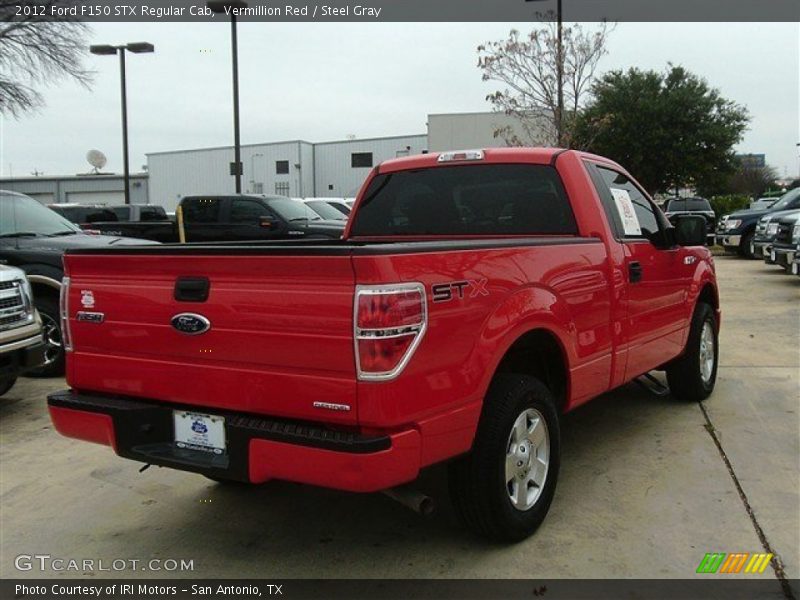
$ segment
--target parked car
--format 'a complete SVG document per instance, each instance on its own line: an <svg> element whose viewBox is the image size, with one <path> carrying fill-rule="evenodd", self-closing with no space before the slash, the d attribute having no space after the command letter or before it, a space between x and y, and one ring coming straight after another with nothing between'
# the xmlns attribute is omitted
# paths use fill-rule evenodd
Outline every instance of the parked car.
<svg viewBox="0 0 800 600"><path fill-rule="evenodd" d="M246 240L313 239L335 239L342 235L345 222L324 219L313 210L294 200L281 196L251 195L231 195L217 196L184 196L179 205L182 211L186 242L242 241ZM178 224L170 221L153 222L131 222L93 223L92 227L106 234L121 235L167 243L179 241Z"/></svg>
<svg viewBox="0 0 800 600"><path fill-rule="evenodd" d="M343 198L327 197L320 197L318 198L305 198L306 202L325 202L336 209L347 217L350 215L351 209L351 205L347 204L347 199Z"/></svg>
<svg viewBox="0 0 800 600"><path fill-rule="evenodd" d="M62 255L67 248L101 248L143 242L139 240L97 235L86 235L77 225L29 197L18 193L0 190L0 261L23 270L27 275L33 290L35 305L42 319L46 344L44 365L33 370L31 374L42 376L56 376L64 373L64 344L60 326L59 297L63 275Z"/></svg>
<svg viewBox="0 0 800 600"><path fill-rule="evenodd" d="M764 215L784 210L800 209L800 188L796 188L781 196L779 200L768 209L754 210L744 210L725 215L719 219L717 229L717 241L727 250L736 252L742 256L754 259L754 247L752 243L754 239L757 222Z"/></svg>
<svg viewBox="0 0 800 600"><path fill-rule="evenodd" d="M715 244L716 215L708 200L704 198L696 197L677 197L668 199L665 204L665 214L672 223L678 215L698 215L703 217L707 223L707 245L712 246Z"/></svg>
<svg viewBox="0 0 800 600"><path fill-rule="evenodd" d="M611 160L571 150L497 148L427 155L384 162L369 175L343 238L321 242L191 244L68 253L64 261L70 277L63 310L70 340L68 390L48 396L49 410L56 429L66 436L107 444L126 459L204 474L217 481L261 482L280 479L359 492L383 490L413 481L424 467L447 460L455 512L474 530L494 540L517 541L531 534L544 519L554 494L560 461L560 415L653 369L664 369L674 398L695 403L710 395L715 387L720 310L713 264L702 216L680 215L672 226L633 177ZM87 310L82 297L93 292L96 302Z"/></svg>
<svg viewBox="0 0 800 600"><path fill-rule="evenodd" d="M8 392L14 385L19 375L41 366L44 362L44 342L41 319L34 305L32 288L22 270L0 264L0 397Z"/></svg>
<svg viewBox="0 0 800 600"><path fill-rule="evenodd" d="M104 205L92 205L73 203L62 203L60 204L49 204L47 207L82 228L90 228L94 222L109 221L115 221L119 219L111 208Z"/></svg>
<svg viewBox="0 0 800 600"><path fill-rule="evenodd" d="M791 272L793 262L796 256L796 248L800 241L800 210L777 219L777 232L771 250L771 262L781 266L787 273Z"/></svg>
<svg viewBox="0 0 800 600"><path fill-rule="evenodd" d="M347 221L347 215L327 201L316 199L302 199L301 202L318 214L323 219L333 221Z"/></svg>
<svg viewBox="0 0 800 600"><path fill-rule="evenodd" d="M781 217L791 215L796 213L800 214L800 210L779 211L762 216L758 221L752 243L751 253L757 258L763 258L767 264L774 264L771 257L772 245L777 234L778 226L778 221Z"/></svg>
<svg viewBox="0 0 800 600"><path fill-rule="evenodd" d="M770 208L778 199L778 197L762 197L750 203L749 208L751 210L758 210Z"/></svg>

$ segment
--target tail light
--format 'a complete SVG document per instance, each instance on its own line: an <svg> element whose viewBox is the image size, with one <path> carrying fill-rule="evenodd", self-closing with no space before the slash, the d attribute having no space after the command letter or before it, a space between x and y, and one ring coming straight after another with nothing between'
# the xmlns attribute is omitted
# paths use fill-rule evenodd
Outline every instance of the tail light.
<svg viewBox="0 0 800 600"><path fill-rule="evenodd" d="M70 277L63 277L60 290L59 312L63 347L67 351L73 351L70 328L69 323L69 301Z"/></svg>
<svg viewBox="0 0 800 600"><path fill-rule="evenodd" d="M392 380L404 369L423 337L427 324L427 308L424 287L418 283L372 286L358 286L356 290L355 307L355 351L357 371L359 380Z"/></svg>

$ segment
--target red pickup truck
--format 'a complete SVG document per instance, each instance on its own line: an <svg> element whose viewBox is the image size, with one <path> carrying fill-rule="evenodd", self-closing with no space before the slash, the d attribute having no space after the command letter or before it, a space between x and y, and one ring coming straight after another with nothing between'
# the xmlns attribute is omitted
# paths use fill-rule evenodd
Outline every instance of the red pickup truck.
<svg viewBox="0 0 800 600"><path fill-rule="evenodd" d="M342 240L169 245L68 251L62 301L69 390L48 397L51 418L61 434L111 446L118 455L133 460L200 473L216 480L258 483L279 479L366 493L412 482L425 466L448 460L452 500L462 520L479 533L498 540L518 540L532 533L543 520L553 497L559 468L561 414L653 370L665 370L673 397L698 402L711 394L715 383L720 312L713 260L705 246L705 220L689 215L672 225L625 169L607 159L575 151L527 148L435 153L387 161L375 168L364 182Z"/></svg>

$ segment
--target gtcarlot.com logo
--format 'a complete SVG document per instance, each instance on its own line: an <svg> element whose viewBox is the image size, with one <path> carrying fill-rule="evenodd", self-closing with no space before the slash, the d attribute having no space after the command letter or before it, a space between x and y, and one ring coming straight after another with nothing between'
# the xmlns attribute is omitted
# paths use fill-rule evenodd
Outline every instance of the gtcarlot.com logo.
<svg viewBox="0 0 800 600"><path fill-rule="evenodd" d="M194 559L122 559L70 558L56 557L46 554L20 554L15 559L15 568L20 571L29 571L33 570L61 572L68 571L72 572L123 571L194 571Z"/></svg>
<svg viewBox="0 0 800 600"><path fill-rule="evenodd" d="M699 565L696 571L697 573L708 574L718 573L721 574L735 574L742 573L759 574L764 572L769 564L773 556L773 553L744 553L706 553Z"/></svg>

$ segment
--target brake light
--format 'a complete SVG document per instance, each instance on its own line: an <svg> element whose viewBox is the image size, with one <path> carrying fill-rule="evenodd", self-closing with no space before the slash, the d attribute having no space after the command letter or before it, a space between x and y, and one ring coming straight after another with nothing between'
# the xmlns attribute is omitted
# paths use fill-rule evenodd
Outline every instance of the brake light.
<svg viewBox="0 0 800 600"><path fill-rule="evenodd" d="M62 280L60 291L59 311L62 336L62 341L65 351L72 351L71 332L69 322L69 300L70 278L65 276Z"/></svg>
<svg viewBox="0 0 800 600"><path fill-rule="evenodd" d="M438 158L438 162L472 161L479 160L483 160L484 154L482 150L464 150L466 151L447 152L441 153Z"/></svg>
<svg viewBox="0 0 800 600"><path fill-rule="evenodd" d="M424 287L418 283L372 286L358 286L356 290L355 307L355 353L358 378L362 380L386 380L394 378L404 369L423 337L427 324L427 308Z"/></svg>

